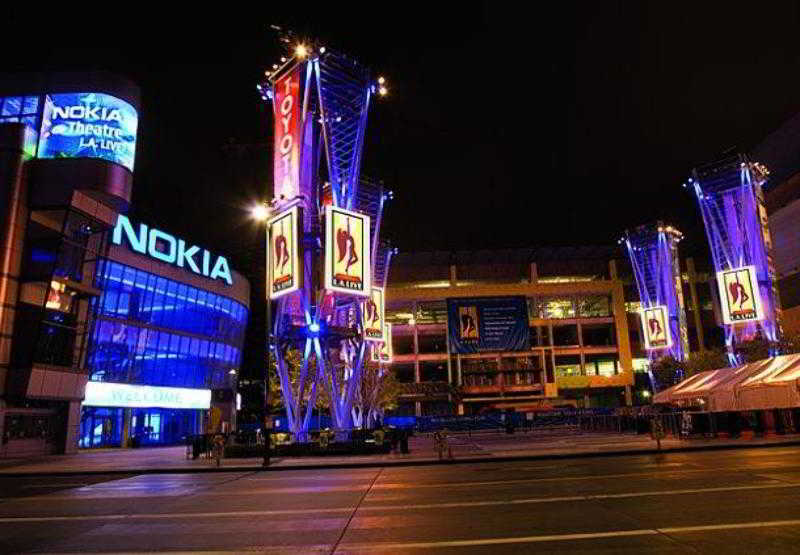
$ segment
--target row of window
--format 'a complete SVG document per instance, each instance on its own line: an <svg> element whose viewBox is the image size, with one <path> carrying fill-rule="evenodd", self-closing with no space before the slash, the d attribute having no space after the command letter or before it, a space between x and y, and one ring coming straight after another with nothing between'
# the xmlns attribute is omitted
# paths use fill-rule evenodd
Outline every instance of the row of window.
<svg viewBox="0 0 800 555"><path fill-rule="evenodd" d="M239 365L241 356L239 348L221 341L215 341L145 328L100 318L96 326L88 356L91 380L159 386L205 388L225 386L228 372Z"/></svg>
<svg viewBox="0 0 800 555"><path fill-rule="evenodd" d="M14 96L12 97L0 97L0 123L13 122L21 122L26 123L36 129L37 125L37 114L39 106L39 96Z"/></svg>
<svg viewBox="0 0 800 555"><path fill-rule="evenodd" d="M582 345L589 347L616 346L616 333L613 323L584 323L579 331L577 324L552 325L552 335L548 326L538 326L530 328L531 347L568 346L572 347ZM418 354L427 354L446 353L447 348L444 334L431 335L419 333L417 338ZM414 339L412 334L404 335L394 334L393 343L394 354L401 355L414 354Z"/></svg>
<svg viewBox="0 0 800 555"><path fill-rule="evenodd" d="M245 331L247 312L245 306L229 298L111 261L104 261L96 274L96 286L104 291L100 298L99 314L214 338L240 344Z"/></svg>
<svg viewBox="0 0 800 555"><path fill-rule="evenodd" d="M596 318L612 316L610 297L606 295L577 295L558 297L535 297L527 298L529 317L537 319ZM398 324L407 324L411 319L417 324L444 324L447 320L447 310L446 301L430 301L417 303L415 312L410 304L388 310L386 316L387 321Z"/></svg>

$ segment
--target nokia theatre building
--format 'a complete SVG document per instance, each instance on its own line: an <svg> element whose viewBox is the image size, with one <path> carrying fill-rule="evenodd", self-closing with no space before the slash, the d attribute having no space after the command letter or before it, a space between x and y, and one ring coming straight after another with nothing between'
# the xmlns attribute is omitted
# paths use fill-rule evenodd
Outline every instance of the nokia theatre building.
<svg viewBox="0 0 800 555"><path fill-rule="evenodd" d="M236 414L235 387L248 313L250 284L239 274L231 270L226 258L168 233L119 215L110 237L108 256L99 261L94 286L102 292L93 306L94 325L87 354L89 377L82 407L79 443L81 447L172 444L181 442L186 435L234 428Z"/></svg>
<svg viewBox="0 0 800 555"><path fill-rule="evenodd" d="M104 72L3 75L0 82L0 351L0 458L73 452L81 447L174 443L187 434L233 426L235 417L235 379L248 312L249 283L230 268L225 257L158 229L127 219L133 186L140 98L139 87L124 78Z"/></svg>

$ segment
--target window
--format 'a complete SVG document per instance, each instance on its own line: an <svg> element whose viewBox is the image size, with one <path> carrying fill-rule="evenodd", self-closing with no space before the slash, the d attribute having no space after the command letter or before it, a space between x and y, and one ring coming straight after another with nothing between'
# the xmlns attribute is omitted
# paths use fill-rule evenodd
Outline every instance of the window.
<svg viewBox="0 0 800 555"><path fill-rule="evenodd" d="M614 355L600 354L602 355L586 355L585 360L586 371L587 375L612 376L617 375L618 365L618 358Z"/></svg>
<svg viewBox="0 0 800 555"><path fill-rule="evenodd" d="M556 346L575 346L579 345L579 342L577 325L573 324L567 325L557 325L553 326L553 344Z"/></svg>
<svg viewBox="0 0 800 555"><path fill-rule="evenodd" d="M446 361L425 361L420 363L420 381L425 382L447 382L448 378L447 367Z"/></svg>
<svg viewBox="0 0 800 555"><path fill-rule="evenodd" d="M610 300L608 296L586 296L577 298L577 306L579 316L584 318L605 317L611 316L610 304Z"/></svg>
<svg viewBox="0 0 800 555"><path fill-rule="evenodd" d="M607 324L582 324L583 344L586 346L611 346L616 344L614 324L609 323Z"/></svg>
<svg viewBox="0 0 800 555"><path fill-rule="evenodd" d="M556 375L560 377L582 375L580 363L580 356L576 355L555 355L555 363Z"/></svg>
<svg viewBox="0 0 800 555"><path fill-rule="evenodd" d="M544 300L542 307L543 318L548 319L555 319L574 318L576 315L575 306L573 300L569 298L554 298Z"/></svg>

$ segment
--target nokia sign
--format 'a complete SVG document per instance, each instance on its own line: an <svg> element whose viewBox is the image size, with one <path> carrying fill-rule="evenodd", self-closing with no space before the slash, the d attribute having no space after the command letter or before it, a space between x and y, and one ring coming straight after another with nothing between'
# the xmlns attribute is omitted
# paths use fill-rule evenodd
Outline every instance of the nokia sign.
<svg viewBox="0 0 800 555"><path fill-rule="evenodd" d="M213 257L209 251L194 245L189 245L183 240L155 228L149 228L144 224L139 224L138 231L134 230L133 226L127 217L120 213L112 237L112 242L117 245L122 245L124 235L130 248L134 251L151 257L162 262L175 265L211 279L223 279L228 285L232 285L232 278L228 262L224 256Z"/></svg>

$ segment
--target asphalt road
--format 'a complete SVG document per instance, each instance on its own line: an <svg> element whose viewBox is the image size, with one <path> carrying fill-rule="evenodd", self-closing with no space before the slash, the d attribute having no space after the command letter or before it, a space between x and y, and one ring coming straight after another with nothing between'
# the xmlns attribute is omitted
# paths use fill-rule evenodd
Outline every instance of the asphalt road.
<svg viewBox="0 0 800 555"><path fill-rule="evenodd" d="M772 553L800 553L800 448L786 447L643 456L504 463L463 464L393 468L80 477L0 479L0 552L241 551L278 552L416 552L545 553L549 552Z"/></svg>

